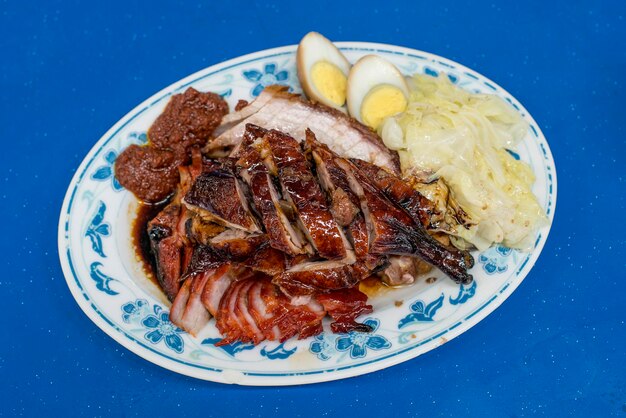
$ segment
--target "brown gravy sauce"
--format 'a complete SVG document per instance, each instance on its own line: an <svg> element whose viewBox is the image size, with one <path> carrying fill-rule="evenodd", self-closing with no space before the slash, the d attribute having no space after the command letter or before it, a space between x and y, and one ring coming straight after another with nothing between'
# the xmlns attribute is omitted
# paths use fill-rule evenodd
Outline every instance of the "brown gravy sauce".
<svg viewBox="0 0 626 418"><path fill-rule="evenodd" d="M153 205L140 203L137 209L136 216L132 226L131 239L133 248L135 252L136 258L140 261L142 269L146 276L148 278L160 288L156 275L154 260L150 247L150 241L147 230L147 223L151 220L169 203L167 201L162 203Z"/></svg>

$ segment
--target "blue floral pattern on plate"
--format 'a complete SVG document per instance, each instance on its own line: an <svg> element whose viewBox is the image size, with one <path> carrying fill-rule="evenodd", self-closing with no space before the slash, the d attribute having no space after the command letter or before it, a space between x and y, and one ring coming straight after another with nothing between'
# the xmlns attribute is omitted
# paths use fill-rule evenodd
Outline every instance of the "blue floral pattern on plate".
<svg viewBox="0 0 626 418"><path fill-rule="evenodd" d="M478 259L481 264L483 264L483 268L486 273L490 275L507 271L508 267L508 257L512 251L511 249L499 245L489 249L481 253Z"/></svg>
<svg viewBox="0 0 626 418"><path fill-rule="evenodd" d="M449 300L450 304L455 305L463 304L464 303L475 295L477 286L475 279L470 285L459 284L459 291L458 295L453 299L450 295Z"/></svg>
<svg viewBox="0 0 626 418"><path fill-rule="evenodd" d="M115 291L110 288L110 282L116 282L116 280L100 271L100 267L102 267L102 263L98 262L93 262L90 267L90 275L93 280L96 284L96 288L101 291L109 295L116 295L120 293Z"/></svg>
<svg viewBox="0 0 626 418"><path fill-rule="evenodd" d="M243 76L249 81L255 84L251 91L251 96L256 98L265 87L276 84L284 84L289 78L289 72L286 70L281 70L276 73L277 65L274 63L267 63L264 67L262 72L258 70L254 69L243 71Z"/></svg>
<svg viewBox="0 0 626 418"><path fill-rule="evenodd" d="M96 253L102 257L106 257L103 250L102 237L110 236L111 232L110 225L106 222L104 222L104 218L106 210L106 206L103 201L99 201L98 207L92 219L88 225L85 234L85 236L91 240L92 248Z"/></svg>
<svg viewBox="0 0 626 418"><path fill-rule="evenodd" d="M113 168L115 161L117 157L117 151L111 150L104 155L105 165L99 167L91 176L92 179L99 181L111 181L114 190L119 191L123 189L123 186L119 183L115 177Z"/></svg>
<svg viewBox="0 0 626 418"><path fill-rule="evenodd" d="M309 351L317 356L318 359L325 361L330 359L335 352L334 346L334 342L336 338L330 336L325 332L316 336L315 336L309 347Z"/></svg>
<svg viewBox="0 0 626 418"><path fill-rule="evenodd" d="M170 322L169 317L169 312L165 311L159 306L155 304L154 309L154 314L151 314L145 317L141 322L148 330L143 337L153 344L157 344L163 340L168 348L177 353L182 353L184 350L184 342L180 335L184 331L179 328Z"/></svg>
<svg viewBox="0 0 626 418"><path fill-rule="evenodd" d="M223 338L205 338L201 344L206 345L210 345L218 347L233 357L239 352L253 349L254 345L250 343L243 343L238 341L233 343L219 346L215 345L220 342Z"/></svg>
<svg viewBox="0 0 626 418"><path fill-rule="evenodd" d="M425 304L422 300L418 300L411 305L410 309L412 312L400 320L398 324L398 328L403 328L408 325L417 322L430 322L434 320L434 316L439 309L443 306L444 294L442 293L440 297L428 304Z"/></svg>
<svg viewBox="0 0 626 418"><path fill-rule="evenodd" d="M335 344L336 349L339 351L349 351L350 357L354 359L358 358L362 358L366 356L368 348L375 351L390 348L391 344L384 336L373 333L379 328L380 323L379 319L373 318L369 318L362 322L372 328L371 333L366 333L353 331L337 338Z"/></svg>
<svg viewBox="0 0 626 418"><path fill-rule="evenodd" d="M136 301L127 303L122 306L122 320L126 323L140 322L143 317L147 314L146 310L150 311L149 310L149 304L147 300L143 299L137 299Z"/></svg>
<svg viewBox="0 0 626 418"><path fill-rule="evenodd" d="M261 356L266 357L271 360L280 359L285 359L291 356L297 351L297 347L290 349L286 349L283 342L276 347L272 349L268 349L268 345L263 347L260 352Z"/></svg>

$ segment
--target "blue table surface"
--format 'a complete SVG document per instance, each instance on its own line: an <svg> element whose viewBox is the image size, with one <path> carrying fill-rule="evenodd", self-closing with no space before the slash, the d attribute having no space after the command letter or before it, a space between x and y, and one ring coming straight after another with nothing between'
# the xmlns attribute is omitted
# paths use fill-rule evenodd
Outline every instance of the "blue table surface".
<svg viewBox="0 0 626 418"><path fill-rule="evenodd" d="M314 2L145 2L81 2L49 0L40 2L0 1L0 215L6 229L0 242L2 311L0 322L0 415L103 415L312 416L388 414L392 416L445 415L478 416L570 415L602 416L626 414L626 345L624 297L626 290L626 128L626 2L469 2L359 2L348 4L325 0ZM196 380L160 368L127 351L103 333L81 311L68 291L57 257L57 224L61 203L72 174L91 147L108 128L141 101L172 82L212 64L253 51L295 43L309 30L321 31L331 39L371 41L407 46L442 55L477 70L506 88L528 108L547 137L556 161L559 189L556 216L544 252L524 282L500 308L469 331L436 350L386 370L346 380L298 387L270 388L237 387Z"/></svg>

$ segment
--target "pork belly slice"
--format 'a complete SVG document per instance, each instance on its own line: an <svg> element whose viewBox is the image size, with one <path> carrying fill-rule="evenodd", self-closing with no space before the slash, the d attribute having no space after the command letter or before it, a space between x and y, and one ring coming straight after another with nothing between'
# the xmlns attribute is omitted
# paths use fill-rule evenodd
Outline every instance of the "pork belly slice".
<svg viewBox="0 0 626 418"><path fill-rule="evenodd" d="M335 158L337 164L342 167L348 176L351 188L361 198L361 207L364 214L368 230L370 249L371 254L403 255L416 256L437 267L456 282L465 284L470 283L474 278L466 271L473 266L473 257L468 253L452 248L447 248L430 236L418 222L414 222L412 217L404 210L389 201L379 189L375 187L365 175L351 163L346 160Z"/></svg>
<svg viewBox="0 0 626 418"><path fill-rule="evenodd" d="M285 200L290 203L296 215L302 230L319 255L323 258L332 260L343 259L347 262L354 262L354 255L341 229L333 217L327 206L325 197L298 142L290 136L272 129L263 139L267 145L270 156L266 161L271 171L275 167L279 178ZM309 136L313 134L309 130Z"/></svg>
<svg viewBox="0 0 626 418"><path fill-rule="evenodd" d="M394 173L400 173L398 154L386 148L378 135L367 127L340 111L318 103L312 103L296 95L288 93L286 86L268 86L261 93L256 100L238 112L234 112L223 119L223 124L215 131L220 133L216 138L208 143L204 150L209 153L235 147L242 139L246 124L250 123L270 129L277 129L290 135L300 142L305 141L305 131L308 127L315 132L319 140L342 157L362 159L388 169Z"/></svg>
<svg viewBox="0 0 626 418"><path fill-rule="evenodd" d="M271 246L290 255L306 254L311 252L310 247L302 235L302 233L293 226L284 211L280 195L267 168L263 162L258 151L252 147L246 147L237 163L241 170L241 175L248 185L256 209L261 217L265 230L269 237Z"/></svg>
<svg viewBox="0 0 626 418"><path fill-rule="evenodd" d="M256 232L260 231L253 216L250 212L243 188L229 164L223 164L222 167L200 174L184 197L183 202L189 209L199 214L203 219L223 225L230 228L240 229L249 232Z"/></svg>
<svg viewBox="0 0 626 418"><path fill-rule="evenodd" d="M378 188L384 193L386 197L403 208L412 217L415 222L419 222L426 228L432 228L431 225L436 224L440 221L441 215L436 208L433 202L414 189L406 182L395 175L377 166L362 160L356 159L349 160Z"/></svg>

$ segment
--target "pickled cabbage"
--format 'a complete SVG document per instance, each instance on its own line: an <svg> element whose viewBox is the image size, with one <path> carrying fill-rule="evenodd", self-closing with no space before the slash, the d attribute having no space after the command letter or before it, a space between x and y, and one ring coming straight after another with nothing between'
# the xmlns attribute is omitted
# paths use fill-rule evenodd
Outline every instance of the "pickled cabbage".
<svg viewBox="0 0 626 418"><path fill-rule="evenodd" d="M438 77L416 74L411 81L411 94L407 110L401 114L386 119L378 130L387 147L398 151L404 176L426 183L440 179L447 185L450 195L448 205L463 209L450 218L447 231L457 246L463 248L475 247L482 250L494 244L525 250L531 249L538 228L548 221L531 188L535 180L530 166L514 158L506 149L512 149L526 134L529 126L512 107L497 96L470 93L454 85L444 73ZM464 219L459 220L459 212Z"/></svg>

